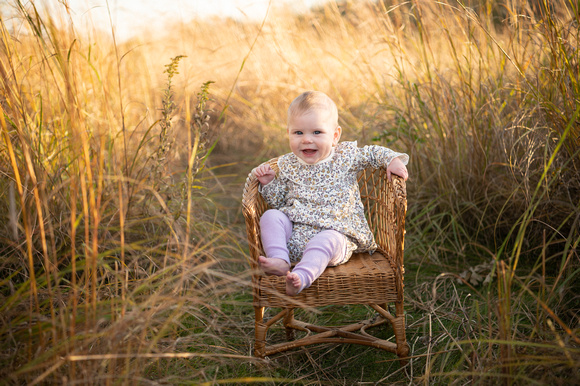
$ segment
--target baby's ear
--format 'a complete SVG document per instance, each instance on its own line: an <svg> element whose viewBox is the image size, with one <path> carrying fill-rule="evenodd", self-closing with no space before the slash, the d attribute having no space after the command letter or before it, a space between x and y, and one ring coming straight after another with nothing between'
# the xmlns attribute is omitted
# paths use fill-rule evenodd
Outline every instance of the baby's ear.
<svg viewBox="0 0 580 386"><path fill-rule="evenodd" d="M336 126L338 127L335 129L333 140L333 146L335 146L337 145L339 141L341 136L342 130L340 126Z"/></svg>

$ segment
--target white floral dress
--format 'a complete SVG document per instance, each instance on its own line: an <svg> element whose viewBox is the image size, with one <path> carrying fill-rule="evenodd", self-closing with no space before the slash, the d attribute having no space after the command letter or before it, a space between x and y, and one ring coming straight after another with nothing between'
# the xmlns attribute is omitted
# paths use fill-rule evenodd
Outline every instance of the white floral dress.
<svg viewBox="0 0 580 386"><path fill-rule="evenodd" d="M378 168L391 162L394 158L399 157L404 164L408 163L409 158L407 154L395 152L387 148L373 145L359 148L356 142L341 142L334 148L334 152L328 159L313 165L304 163L293 153L284 154L278 159L279 173L273 181L261 187L260 192L270 207L277 209L286 214L293 224L292 235L288 243L291 262L299 261L306 245L314 235L325 229L335 230L345 235L348 241L347 250L344 258L339 264L346 262L354 252L373 252L377 246L364 214L364 209L361 201L357 177L358 172L368 167Z"/></svg>

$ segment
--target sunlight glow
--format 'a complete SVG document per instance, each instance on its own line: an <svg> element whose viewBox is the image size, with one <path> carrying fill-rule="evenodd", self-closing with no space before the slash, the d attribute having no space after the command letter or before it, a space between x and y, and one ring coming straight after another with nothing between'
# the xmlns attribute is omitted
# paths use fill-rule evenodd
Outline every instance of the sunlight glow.
<svg viewBox="0 0 580 386"><path fill-rule="evenodd" d="M270 1L271 7L288 6L296 12L302 12L315 5L321 4L329 0L188 0L168 0L161 2L157 0L68 0L67 2L75 18L75 24L80 27L93 25L102 29L110 29L108 9L118 38L124 40L132 37L144 28L148 30L157 29L163 29L167 22L174 21L186 22L192 19L211 17L229 17L241 20L261 20L265 17Z"/></svg>

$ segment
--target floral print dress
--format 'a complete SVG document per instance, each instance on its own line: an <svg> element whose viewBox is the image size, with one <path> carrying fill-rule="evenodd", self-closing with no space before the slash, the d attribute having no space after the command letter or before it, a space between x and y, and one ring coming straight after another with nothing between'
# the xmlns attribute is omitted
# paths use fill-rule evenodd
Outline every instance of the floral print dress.
<svg viewBox="0 0 580 386"><path fill-rule="evenodd" d="M373 252L377 247L365 217L357 180L358 173L368 167L378 168L389 164L397 156L406 165L409 159L407 154L395 152L385 147L371 145L359 148L356 142L340 142L327 159L312 165L304 163L293 153L285 154L278 159L279 172L273 181L260 188L260 192L270 207L277 209L286 214L293 224L292 235L288 243L291 263L299 261L306 245L314 235L325 229L335 230L345 235L348 241L345 256L339 264L346 262L354 252Z"/></svg>

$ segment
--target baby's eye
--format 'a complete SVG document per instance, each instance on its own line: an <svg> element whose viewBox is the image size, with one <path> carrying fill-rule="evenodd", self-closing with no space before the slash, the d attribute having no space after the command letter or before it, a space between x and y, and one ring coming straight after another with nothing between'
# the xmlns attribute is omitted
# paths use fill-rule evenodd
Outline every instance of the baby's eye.
<svg viewBox="0 0 580 386"><path fill-rule="evenodd" d="M304 133L301 131L295 131L295 134L297 135L301 135Z"/></svg>
<svg viewBox="0 0 580 386"><path fill-rule="evenodd" d="M316 130L315 129L314 134L321 134L322 132L318 130Z"/></svg>

